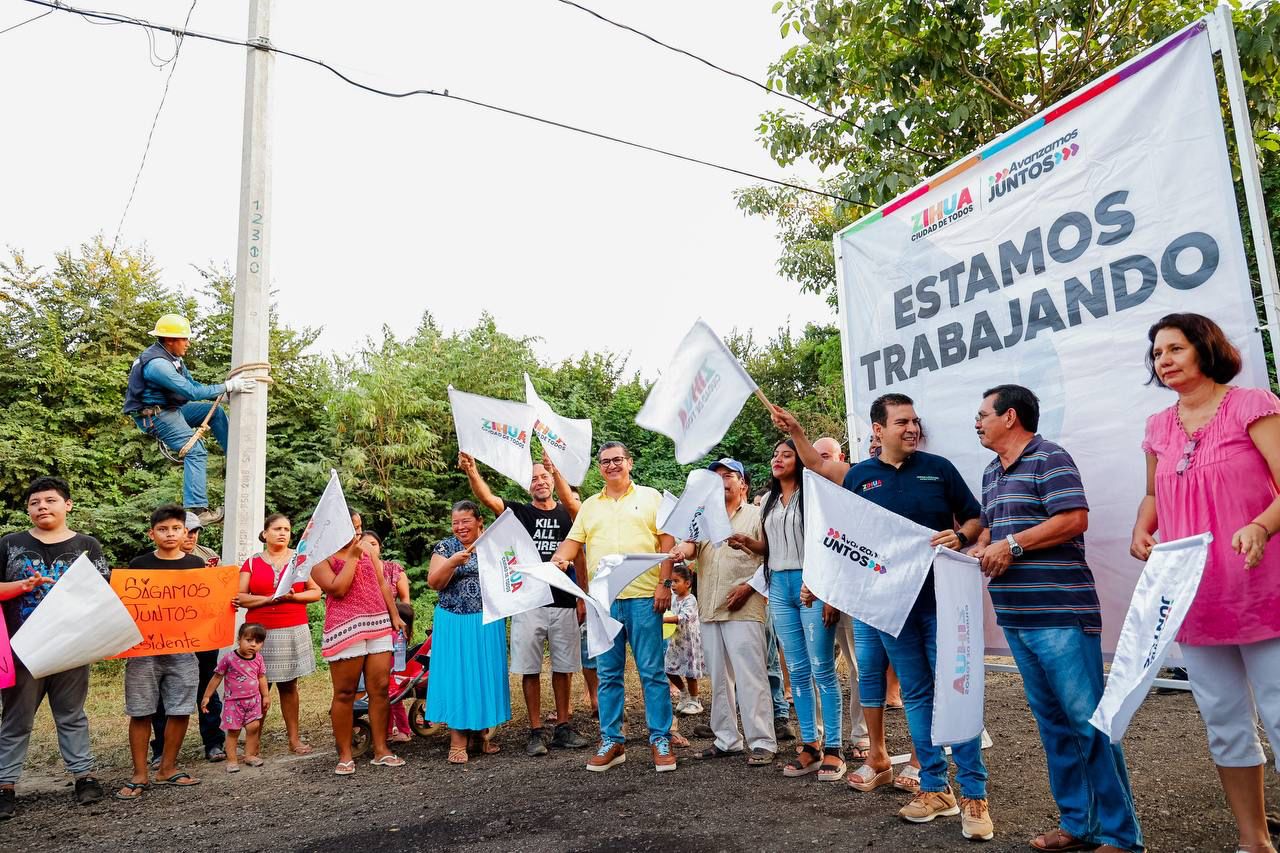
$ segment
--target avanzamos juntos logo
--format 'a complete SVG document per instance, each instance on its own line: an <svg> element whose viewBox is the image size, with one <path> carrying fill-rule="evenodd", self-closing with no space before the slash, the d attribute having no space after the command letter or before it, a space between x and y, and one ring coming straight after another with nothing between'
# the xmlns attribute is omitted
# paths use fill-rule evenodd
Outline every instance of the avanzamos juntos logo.
<svg viewBox="0 0 1280 853"><path fill-rule="evenodd" d="M858 543L849 537L833 528L829 528L827 533L823 540L823 546L839 555L847 558L853 563L869 568L882 575L887 573L887 568L880 560L879 555L872 549Z"/></svg>
<svg viewBox="0 0 1280 853"><path fill-rule="evenodd" d="M1005 196L1051 172L1058 166L1079 155L1080 146L1074 141L1078 135L1078 129L1073 129L1068 133L1020 160L1012 162L1008 167L988 176L988 203Z"/></svg>

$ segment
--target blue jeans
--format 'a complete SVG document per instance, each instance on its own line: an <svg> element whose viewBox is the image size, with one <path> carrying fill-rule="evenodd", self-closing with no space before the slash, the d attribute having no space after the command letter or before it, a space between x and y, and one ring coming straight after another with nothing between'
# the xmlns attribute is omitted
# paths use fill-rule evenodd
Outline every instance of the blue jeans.
<svg viewBox="0 0 1280 853"><path fill-rule="evenodd" d="M904 707L911 738L920 766L921 792L936 792L948 790L948 764L943 748L932 744L932 718L936 661L936 613L934 600L930 597L922 601L917 599L897 639L882 631L877 631L899 678ZM963 798L985 799L987 775L981 753L981 736L951 747L957 768L956 780Z"/></svg>
<svg viewBox="0 0 1280 853"><path fill-rule="evenodd" d="M618 743L625 743L622 728L625 700L624 681L627 642L630 643L644 697L645 713L649 731L649 742L669 736L672 720L672 707L663 656L662 614L655 612L652 597L618 599L611 605L610 615L624 625L611 648L597 658L599 716L603 740Z"/></svg>
<svg viewBox="0 0 1280 853"><path fill-rule="evenodd" d="M1088 722L1104 691L1101 637L1071 628L1002 629L1020 673L1029 705L1035 718L1047 759L1050 788L1060 812L1060 827L1071 836L1096 844L1107 844L1135 852L1143 849L1143 837L1137 820L1123 750Z"/></svg>
<svg viewBox="0 0 1280 853"><path fill-rule="evenodd" d="M769 606L777 634L782 643L792 687L793 699L803 741L808 744L817 741L817 725L814 698L814 683L821 696L825 747L834 749L841 747L843 699L835 667L836 626L826 627L822 620L823 605L818 601L807 607L800 603L802 570L771 572Z"/></svg>
<svg viewBox="0 0 1280 853"><path fill-rule="evenodd" d="M770 688L774 720L790 720L790 706L785 697L784 680L782 674L780 657L778 652L777 639L773 626L771 614L766 611L765 624L765 631L767 675Z"/></svg>
<svg viewBox="0 0 1280 853"><path fill-rule="evenodd" d="M878 630L854 618L853 627L858 673L859 704L865 708L883 708L886 700L888 656Z"/></svg>
<svg viewBox="0 0 1280 853"><path fill-rule="evenodd" d="M177 409L167 409L150 418L134 416L135 422L139 429L157 438L173 451L177 453L192 435L214 404L206 402L189 402ZM196 442L184 458L183 505L188 508L204 508L209 506L207 492L207 451L201 442ZM210 430L221 447L226 451L228 440L228 420L225 412L219 408L210 419Z"/></svg>

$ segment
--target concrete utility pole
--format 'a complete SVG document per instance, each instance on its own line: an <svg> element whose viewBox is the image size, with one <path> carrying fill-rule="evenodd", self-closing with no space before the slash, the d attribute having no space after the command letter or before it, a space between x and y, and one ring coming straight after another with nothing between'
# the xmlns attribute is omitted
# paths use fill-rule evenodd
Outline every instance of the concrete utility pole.
<svg viewBox="0 0 1280 853"><path fill-rule="evenodd" d="M226 468L225 514L222 556L225 563L239 564L258 548L257 537L264 517L269 334L269 257L271 197L270 189L269 80L274 55L265 49L249 48L246 66L240 206L234 309L232 369L243 377L259 380L255 393L231 395L229 446ZM268 45L270 0L251 0L247 40L257 45Z"/></svg>

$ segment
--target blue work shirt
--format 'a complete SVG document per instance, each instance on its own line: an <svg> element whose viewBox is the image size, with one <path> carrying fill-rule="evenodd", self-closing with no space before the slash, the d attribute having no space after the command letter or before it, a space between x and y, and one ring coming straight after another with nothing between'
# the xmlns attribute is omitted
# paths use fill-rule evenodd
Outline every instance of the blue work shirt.
<svg viewBox="0 0 1280 853"><path fill-rule="evenodd" d="M981 506L953 464L944 457L918 450L897 467L873 457L852 466L846 474L843 483L843 487L882 507L934 531L950 530L967 521L981 516ZM917 604L932 603L934 599L933 579L931 570L917 600Z"/></svg>
<svg viewBox="0 0 1280 853"><path fill-rule="evenodd" d="M164 358L154 358L145 365L143 372L145 383L141 396L144 403L149 406L164 406L168 405L163 389L167 389L189 400L203 400L214 399L225 390L225 384L205 385L196 383L184 364L180 373L169 360Z"/></svg>

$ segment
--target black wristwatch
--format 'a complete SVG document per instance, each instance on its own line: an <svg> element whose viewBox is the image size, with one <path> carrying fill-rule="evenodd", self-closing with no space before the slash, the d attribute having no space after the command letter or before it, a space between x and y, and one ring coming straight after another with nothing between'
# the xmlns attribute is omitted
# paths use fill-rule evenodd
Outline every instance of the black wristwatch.
<svg viewBox="0 0 1280 853"><path fill-rule="evenodd" d="M957 530L956 535L959 542L959 548L967 548L971 543L967 536L961 531Z"/></svg>
<svg viewBox="0 0 1280 853"><path fill-rule="evenodd" d="M673 581L670 577L666 579L662 580L662 586L669 590L671 589Z"/></svg>

